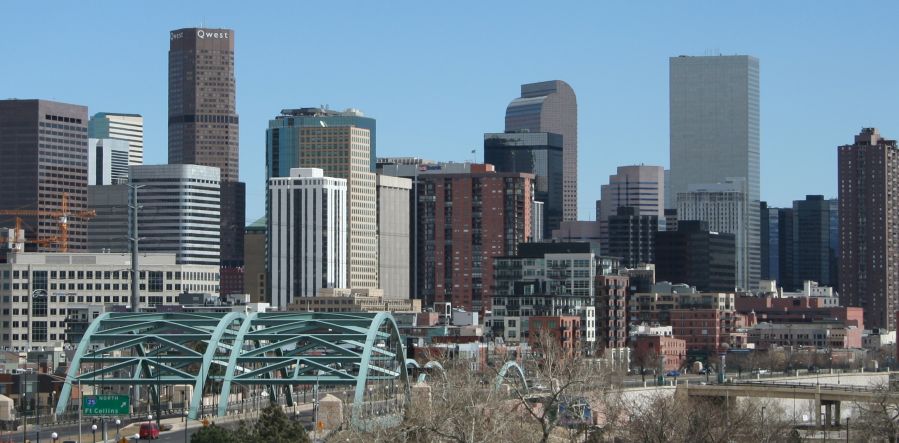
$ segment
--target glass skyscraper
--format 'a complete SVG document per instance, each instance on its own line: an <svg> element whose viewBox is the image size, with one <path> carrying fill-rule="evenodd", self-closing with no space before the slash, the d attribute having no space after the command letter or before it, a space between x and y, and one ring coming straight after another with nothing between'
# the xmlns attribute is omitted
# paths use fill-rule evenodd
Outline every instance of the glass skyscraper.
<svg viewBox="0 0 899 443"><path fill-rule="evenodd" d="M562 135L544 132L533 133L517 132L515 133L488 133L484 135L484 163L493 164L497 172L520 172L534 174L535 200L543 203L543 238L549 238L554 229L559 229L563 214L563 156Z"/></svg>
<svg viewBox="0 0 899 443"><path fill-rule="evenodd" d="M673 207L680 193L687 192L688 185L720 183L729 178L745 178L747 191L746 219L742 226L747 232L749 289L757 288L760 275L760 181L759 158L760 154L759 133L759 63L757 58L743 55L729 56L682 56L670 58L670 191L667 195L667 207Z"/></svg>

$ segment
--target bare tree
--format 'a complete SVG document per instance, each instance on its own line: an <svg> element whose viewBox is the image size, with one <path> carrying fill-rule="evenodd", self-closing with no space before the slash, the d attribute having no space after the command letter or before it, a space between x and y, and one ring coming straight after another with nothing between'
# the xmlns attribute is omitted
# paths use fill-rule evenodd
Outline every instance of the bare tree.
<svg viewBox="0 0 899 443"><path fill-rule="evenodd" d="M783 419L785 412L777 404L749 399L685 399L661 393L647 401L640 402L634 401L629 405L628 412L630 419L622 429L619 438L627 442L674 443L701 442L714 443L736 441L771 442L787 442L791 436L791 427L789 422Z"/></svg>
<svg viewBox="0 0 899 443"><path fill-rule="evenodd" d="M877 393L874 401L869 403L857 403L857 425L852 428L857 432L856 436L862 441L868 441L874 439L887 439L891 442L899 442L899 392L889 390L888 383L874 387Z"/></svg>

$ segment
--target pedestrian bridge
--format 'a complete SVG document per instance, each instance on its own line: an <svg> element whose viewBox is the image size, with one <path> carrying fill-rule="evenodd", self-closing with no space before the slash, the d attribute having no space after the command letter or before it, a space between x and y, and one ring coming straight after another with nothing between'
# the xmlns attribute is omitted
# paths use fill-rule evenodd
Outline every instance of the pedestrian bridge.
<svg viewBox="0 0 899 443"><path fill-rule="evenodd" d="M58 416L65 412L74 386L93 386L96 393L136 391L132 387L146 386L151 401L158 405L162 386L190 386L188 416L196 420L205 396L219 396L216 415L225 416L230 393L264 388L272 399L286 398L287 405L294 405L294 392L314 386L350 385L354 387L352 415L354 423L364 419L365 409L362 405L373 402L408 403L410 393L405 361L405 349L392 315L386 312L372 313L271 312L261 313L122 313L104 313L90 324L71 361L55 412Z"/></svg>

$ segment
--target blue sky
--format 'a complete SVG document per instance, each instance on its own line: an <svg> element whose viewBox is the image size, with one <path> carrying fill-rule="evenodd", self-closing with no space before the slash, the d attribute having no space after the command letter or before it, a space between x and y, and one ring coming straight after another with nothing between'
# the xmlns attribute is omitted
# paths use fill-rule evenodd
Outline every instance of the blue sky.
<svg viewBox="0 0 899 443"><path fill-rule="evenodd" d="M772 205L783 206L810 193L836 197L836 146L849 143L862 126L877 126L886 137L899 138L899 90L897 42L889 24L896 20L899 3L815 1L767 2L530 2L526 1L382 2L242 2L222 1L64 2L6 2L0 15L0 98L42 98L87 105L90 113L103 111L144 114L146 163L166 163L167 55L170 29L202 25L236 29L237 108L241 118L241 178L248 186L247 224L264 214L264 132L268 120L284 108L326 104L335 109L355 107L378 119L379 156L417 156L439 160L467 160L475 148L480 161L483 132L502 131L505 104L518 95L520 83L562 78L574 87L579 101L579 216L592 220L599 189L618 165L641 163L668 165L668 56L714 53L749 54L761 59L761 193Z"/></svg>

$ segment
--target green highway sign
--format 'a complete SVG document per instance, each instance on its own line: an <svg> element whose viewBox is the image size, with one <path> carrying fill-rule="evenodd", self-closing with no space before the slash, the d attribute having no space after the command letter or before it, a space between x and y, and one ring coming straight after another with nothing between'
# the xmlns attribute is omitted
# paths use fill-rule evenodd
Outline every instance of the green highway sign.
<svg viewBox="0 0 899 443"><path fill-rule="evenodd" d="M101 416L104 415L110 416L117 415L126 415L130 413L130 397L126 395L85 395L82 400L82 414L87 415Z"/></svg>

